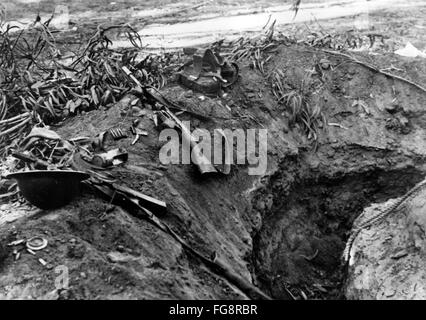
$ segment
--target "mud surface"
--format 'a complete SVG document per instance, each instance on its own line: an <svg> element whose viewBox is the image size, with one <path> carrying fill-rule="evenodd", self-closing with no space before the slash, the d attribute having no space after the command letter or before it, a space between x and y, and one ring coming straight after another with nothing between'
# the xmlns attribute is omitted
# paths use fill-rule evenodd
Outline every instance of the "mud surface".
<svg viewBox="0 0 426 320"><path fill-rule="evenodd" d="M229 92L227 98L200 98L198 94L171 83L164 91L165 95L187 108L209 116L212 120L191 119L194 127L252 127L259 123L268 128L268 172L264 177L249 176L245 165L234 166L230 176L201 177L191 165L171 165L164 170L158 164L158 131L148 117L143 118L143 126L150 134L132 147L129 138L111 144L126 148L130 154L127 167L117 167L113 173L121 183L166 201L170 212L161 218L195 248L208 256L214 253L226 261L235 272L258 285L275 298L289 298L288 290L296 298L342 298L342 275L339 263L347 232L353 220L367 204L399 196L421 179L423 169L425 127L424 94L414 87L372 72L361 66L343 62L338 58L328 55L333 68L325 74L314 100L321 106L329 123L340 123L342 127L326 125L319 131L317 149L300 129L288 127L285 114L276 103L265 76L243 65L240 80ZM86 193L81 199L60 210L37 212L1 226L2 243L39 234L49 239L49 247L35 257L25 252L17 262L10 254L3 262L0 280L5 298L45 298L54 292L55 267L62 265L69 267L70 289L65 293L68 298L221 298L229 299L246 297L239 290L189 256L176 241L142 220L134 218L118 207L112 207L98 197ZM131 97L107 110L95 110L68 120L55 130L64 138L90 136L114 126L127 127L134 118L128 114ZM302 82L303 70L312 67L312 61L327 55L320 51L298 45L280 46L267 68L284 70L288 83ZM417 69L406 75L421 80L426 63L419 60ZM352 106L355 99L363 99L366 104L363 108ZM395 119L400 126L388 127L389 119ZM42 267L37 257L41 257L49 263ZM405 62L397 59L398 67ZM141 167L137 171L131 165Z"/></svg>
<svg viewBox="0 0 426 320"><path fill-rule="evenodd" d="M393 51L404 46L408 40L422 50L426 48L425 27L426 7L424 1L418 0L403 1L399 0L364 0L356 1L308 0L302 1L298 15L294 16L290 2L264 0L239 2L226 0L210 1L183 1L175 2L167 0L142 2L134 0L113 1L101 0L87 2L81 1L44 0L37 1L13 0L5 4L9 24L28 28L34 21L38 12L45 21L55 12L55 18L50 24L60 29L63 44L70 46L85 44L91 32L95 32L99 24L112 25L127 23L132 25L144 39L143 43L147 51L156 51L171 50L183 47L204 45L223 38L234 39L244 35L255 35L270 21L276 20L276 29L290 35L300 37L314 31L320 34L350 32L355 31L364 33L366 37L372 34L383 34L388 49ZM129 42L117 33L114 37L116 47L130 46Z"/></svg>
<svg viewBox="0 0 426 320"><path fill-rule="evenodd" d="M356 240L352 251L349 269L349 277L345 284L345 295L351 299L368 299L417 300L425 299L424 275L424 247L424 234L425 220L424 216L425 204L423 191L407 202L391 215L379 223L363 231ZM366 208L364 212L365 217L384 209L398 199L393 199L386 202L378 203Z"/></svg>
<svg viewBox="0 0 426 320"><path fill-rule="evenodd" d="M123 147L130 153L127 165L116 167L112 173L120 183L168 202L168 214L159 217L194 248L207 257L217 255L236 273L277 299L298 299L315 298L328 299L360 296L344 290L346 273L340 266L340 256L353 221L368 205L400 196L423 178L426 143L425 93L411 85L385 76L344 59L301 44L289 43L278 48L267 64L265 75L251 68L248 62L240 62L240 79L228 91L225 97L209 98L180 86L172 80L163 91L166 96L186 109L205 115L208 119L182 114L181 120L191 120L192 128L268 128L268 170L264 176L249 176L247 165L235 165L229 176L202 177L192 165L160 165L157 155L162 144L158 139L159 131L149 117L150 109L140 125L150 133L133 146L131 137L115 142L111 141L109 147ZM21 203L4 205L0 211L0 298L75 299L247 299L247 295L192 256L174 239L144 220L132 216L120 207L112 205L88 190L78 199L60 210L40 211ZM331 68L313 76L311 103L320 106L326 120L318 130L318 141L308 139L302 128L289 123L288 114L272 94L269 75L275 70L282 69L288 86L297 88L304 79L306 72L315 68L315 64L323 58L330 60ZM53 128L65 139L81 136L93 136L112 127L129 127L133 119L130 103L136 97L128 96L121 102L105 110L96 110L80 114ZM399 75L420 83L426 83L426 63L424 59L402 58L394 55L358 53L359 58L371 61L382 68L395 67ZM34 255L24 252L17 261L6 243L40 234L49 241L48 247ZM68 267L70 282L69 290L55 291L56 268ZM46 261L46 265L39 263L39 257Z"/></svg>

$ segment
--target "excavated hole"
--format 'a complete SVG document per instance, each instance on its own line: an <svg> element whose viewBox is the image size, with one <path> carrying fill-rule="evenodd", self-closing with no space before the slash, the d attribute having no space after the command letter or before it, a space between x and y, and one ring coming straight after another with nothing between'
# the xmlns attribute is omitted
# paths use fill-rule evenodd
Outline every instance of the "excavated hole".
<svg viewBox="0 0 426 320"><path fill-rule="evenodd" d="M371 203L382 202L402 195L421 180L421 174L415 169L410 169L386 171L378 170L349 175L332 179L322 177L316 178L292 178L293 183L287 188L277 187L285 185L284 180L289 181L288 169L284 169L272 177L268 185L259 195L258 199L270 197L273 204L263 212L263 225L254 238L254 257L255 273L259 286L278 300L290 298L289 291L294 297L302 299L307 298L331 299L344 298L343 287L346 275L340 259L350 229L354 219Z"/></svg>

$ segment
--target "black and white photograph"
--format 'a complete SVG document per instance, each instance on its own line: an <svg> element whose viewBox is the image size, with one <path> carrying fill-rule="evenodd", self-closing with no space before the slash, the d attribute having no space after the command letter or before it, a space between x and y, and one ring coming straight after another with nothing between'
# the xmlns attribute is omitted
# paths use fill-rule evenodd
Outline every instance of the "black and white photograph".
<svg viewBox="0 0 426 320"><path fill-rule="evenodd" d="M156 313L171 319L219 318L230 317L265 319L274 307L285 308L285 301L374 300L426 300L426 0L417 0L79 0L0 0L0 300L137 300L141 309L150 309L142 301L162 302L155 307Z"/></svg>

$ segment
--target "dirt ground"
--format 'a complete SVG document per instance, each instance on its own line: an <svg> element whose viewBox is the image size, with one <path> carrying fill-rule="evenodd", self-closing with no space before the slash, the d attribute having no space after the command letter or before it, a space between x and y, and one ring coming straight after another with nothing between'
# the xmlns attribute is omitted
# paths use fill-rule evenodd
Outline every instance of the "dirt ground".
<svg viewBox="0 0 426 320"><path fill-rule="evenodd" d="M346 295L349 299L412 300L424 300L426 293L424 286L424 247L424 227L425 223L424 212L425 203L423 190L393 214L382 222L362 232L356 240L351 256L349 277L346 282ZM364 213L368 215L380 211L395 200L394 199L383 203L377 203L366 208Z"/></svg>
<svg viewBox="0 0 426 320"><path fill-rule="evenodd" d="M426 141L425 93L414 86L378 73L340 57L301 43L289 42L272 53L264 74L252 68L248 62L239 62L240 76L224 97L206 98L177 84L172 78L162 91L165 96L189 110L208 116L210 120L183 115L196 128L268 128L268 170L264 176L248 176L246 165L234 165L230 175L200 176L192 165L161 165L157 157L161 144L158 139L159 131L148 116L141 118L141 126L150 133L133 146L130 137L110 144L110 147L124 147L129 153L129 162L111 171L120 183L167 202L169 211L160 218L194 248L207 257L217 255L234 272L275 299L328 299L345 298L343 287L347 274L341 267L341 254L354 219L370 204L398 197L423 178ZM41 211L23 202L3 204L0 208L0 238L4 248L0 252L0 299L247 299L249 295L220 274L209 269L169 235L87 190L83 196L59 210ZM372 12L373 28L362 32L386 33L387 38L377 46L355 55L382 68L390 68L399 75L421 84L426 82L426 60L422 58L405 58L393 54L393 49L408 39L419 48L426 48L425 27L426 8ZM318 131L318 140L314 144L300 128L289 123L288 115L273 95L267 75L278 69L283 70L287 84L296 87L302 82L307 70L312 70L320 59L327 59L332 67L313 77L313 103L319 106L327 120ZM112 127L129 127L134 118L129 112L131 96L107 109L84 112L52 128L65 139L81 136L93 136ZM126 6L144 9L161 6L157 2L117 1L115 5L108 1L79 2L74 1L70 11L78 17L78 12L106 8L99 16L112 17ZM282 31L302 37L310 30L345 33L354 19L339 18L332 21L312 22L308 25L282 26ZM17 261L6 243L42 234L48 241L48 247L34 255L24 252ZM68 267L70 281L68 290L56 291L57 267ZM24 19L22 12L36 11L36 3L11 2L15 19ZM189 10L163 17L154 23L177 22L194 13ZM49 12L53 2L41 1L41 12ZM241 8L251 5L224 1L221 5ZM218 3L209 2L213 15ZM99 21L94 19L88 22L94 28ZM260 8L268 2L257 2ZM39 257L48 263L42 266ZM162 6L173 2L161 1Z"/></svg>
<svg viewBox="0 0 426 320"><path fill-rule="evenodd" d="M320 0L312 0L302 1L300 13L294 18L289 1L284 2L272 0L251 1L182 1L176 2L164 0L158 1L146 1L128 0L115 1L99 0L93 1L33 0L13 0L6 3L7 20L20 26L32 23L38 12L45 20L53 13L60 15L65 12L64 18L69 20L68 31L62 33L62 39L65 44L83 43L99 24L109 25L129 23L144 36L144 44L151 50L163 50L168 47L173 48L210 43L225 37L236 37L249 34L255 35L271 19L279 19L275 29L299 38L311 32L325 33L346 32L356 29L367 34L384 34L386 43L396 49L409 41L422 50L426 47L425 24L424 20L426 9L423 1L419 0L402 1L398 0L385 1L381 0L342 1ZM180 35L169 35L174 30L179 30ZM125 45L120 42L121 37L117 35L117 45ZM216 26L224 27L222 31L217 30ZM234 27L227 29L227 25Z"/></svg>

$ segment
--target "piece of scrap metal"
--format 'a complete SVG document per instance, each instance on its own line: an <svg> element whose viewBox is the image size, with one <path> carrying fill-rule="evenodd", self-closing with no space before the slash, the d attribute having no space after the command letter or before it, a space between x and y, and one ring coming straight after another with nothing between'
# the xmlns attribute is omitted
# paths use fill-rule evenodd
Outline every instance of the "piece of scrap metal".
<svg viewBox="0 0 426 320"><path fill-rule="evenodd" d="M179 80L185 87L211 95L217 95L221 90L221 88L227 87L237 82L239 70L238 65L232 62L230 63L223 58L217 53L214 52L210 49L198 49L192 55L192 61L187 62L182 66L182 70L178 74Z"/></svg>
<svg viewBox="0 0 426 320"><path fill-rule="evenodd" d="M94 155L91 162L94 165L99 167L106 168L114 165L118 165L127 161L128 159L128 153L125 151L119 148L117 148L104 153Z"/></svg>
<svg viewBox="0 0 426 320"><path fill-rule="evenodd" d="M141 136L147 136L148 134L149 133L145 130L135 129L135 133L136 135L134 139L131 144L132 145L133 145L138 141Z"/></svg>
<svg viewBox="0 0 426 320"><path fill-rule="evenodd" d="M97 182L93 180L88 182L91 186L112 200L118 201L122 201L126 202L126 200L130 201L136 204L141 207L151 210L156 214L163 215L167 212L167 204L163 201L157 199L125 186L113 183L109 183Z"/></svg>
<svg viewBox="0 0 426 320"><path fill-rule="evenodd" d="M127 135L121 128L117 128L113 129L113 128L109 130L109 131L114 140L119 140L127 137Z"/></svg>
<svg viewBox="0 0 426 320"><path fill-rule="evenodd" d="M25 242L25 240L23 239L18 239L20 240L16 240L9 243L6 245L10 247L11 246L17 246L21 244L24 244Z"/></svg>
<svg viewBox="0 0 426 320"><path fill-rule="evenodd" d="M47 246L48 242L47 239L44 238L39 236L34 236L36 237L33 237L28 240L27 239L26 245L27 249L34 251L38 251L43 249Z"/></svg>
<svg viewBox="0 0 426 320"><path fill-rule="evenodd" d="M163 201L157 199L142 193L138 191L125 186L114 183L112 186L116 190L133 197L138 199L139 203L141 206L153 211L157 213L159 213L163 214L167 212L167 204Z"/></svg>

